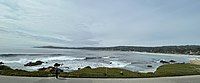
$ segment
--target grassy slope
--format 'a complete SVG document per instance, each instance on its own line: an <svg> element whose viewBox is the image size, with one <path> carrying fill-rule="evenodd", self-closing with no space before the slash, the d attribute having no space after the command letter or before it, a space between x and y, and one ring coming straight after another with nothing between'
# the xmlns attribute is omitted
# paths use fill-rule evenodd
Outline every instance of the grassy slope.
<svg viewBox="0 0 200 83"><path fill-rule="evenodd" d="M106 73L106 68L96 68L94 69L86 68L76 71L68 73L62 73L61 76L66 77L101 77L118 78L142 78L155 77L159 77L176 76L193 75L200 75L200 65L188 64L168 64L161 66L157 69L155 73L142 73L134 72L122 69L114 68L108 68L107 71L107 75L105 75ZM120 74L120 71L123 71L123 75Z"/></svg>
<svg viewBox="0 0 200 83"><path fill-rule="evenodd" d="M116 68L108 68L102 67L91 69L93 68L83 68L83 69L71 72L64 72L59 75L62 77L70 77L93 78L140 78L157 77L175 76L193 75L200 75L200 65L186 64L167 64L162 66L161 66L157 69L155 73L142 73L134 72L127 70ZM42 71L38 71L30 72L22 70L14 70L8 67L4 66L0 66L0 74L2 75L17 76L21 76L38 77L45 77L54 76L54 74L52 74L49 72ZM120 73L122 70L123 74ZM107 68L107 72L106 74L106 70Z"/></svg>
<svg viewBox="0 0 200 83"><path fill-rule="evenodd" d="M100 67L98 68L93 68L95 69L87 68L83 68L83 69L68 73L61 73L61 76L66 77L89 77L94 78L92 77L96 78L94 77L104 78L108 77L109 78L132 78L147 77L151 77L154 75L152 74L151 74L147 73L149 74L143 73L133 72L128 70L116 68L107 68L107 74L106 72L106 68L104 67ZM120 73L122 70L123 74Z"/></svg>
<svg viewBox="0 0 200 83"><path fill-rule="evenodd" d="M53 76L50 72L40 71L35 71L31 72L23 70L13 69L7 66L1 65L0 66L0 75L13 76L21 76L36 77L46 77Z"/></svg>
<svg viewBox="0 0 200 83"><path fill-rule="evenodd" d="M163 76L177 76L192 75L200 75L200 65L188 64L171 64L167 65L164 65L159 67L155 73L155 75L160 77Z"/></svg>

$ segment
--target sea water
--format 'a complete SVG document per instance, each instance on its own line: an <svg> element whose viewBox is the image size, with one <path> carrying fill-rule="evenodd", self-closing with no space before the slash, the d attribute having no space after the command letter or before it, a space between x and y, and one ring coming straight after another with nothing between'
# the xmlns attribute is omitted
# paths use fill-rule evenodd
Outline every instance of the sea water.
<svg viewBox="0 0 200 83"><path fill-rule="evenodd" d="M177 61L177 63L188 63L190 59L199 58L199 56L192 55L188 55L164 54L146 53L134 52L128 51L130 52L124 51L101 51L87 50L67 49L50 49L38 48L34 48L32 49L23 49L7 50L0 50L1 54L0 55L0 62L4 62L4 63L12 68L17 69L21 69L30 71L34 71L40 68L52 66L56 63L64 64L61 67L59 67L65 71L71 71L76 70L79 68L83 68L87 66L91 66L92 68L101 67L108 67L121 68L133 71L146 72L154 72L159 66L164 65L159 61L162 60L168 61L173 60ZM24 64L31 62L37 61L39 60L44 62L46 62L41 65L28 67L27 65L25 68ZM151 65L153 67L147 67L147 65Z"/></svg>

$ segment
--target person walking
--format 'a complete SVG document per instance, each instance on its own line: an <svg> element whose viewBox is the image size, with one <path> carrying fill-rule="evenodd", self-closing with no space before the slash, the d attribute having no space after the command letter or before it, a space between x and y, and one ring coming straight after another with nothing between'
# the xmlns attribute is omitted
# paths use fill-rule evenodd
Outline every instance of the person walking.
<svg viewBox="0 0 200 83"><path fill-rule="evenodd" d="M58 79L58 75L59 71L58 73L58 68L55 69L56 79Z"/></svg>
<svg viewBox="0 0 200 83"><path fill-rule="evenodd" d="M57 68L61 65L57 63L54 64L55 69L56 79L58 79L59 69Z"/></svg>

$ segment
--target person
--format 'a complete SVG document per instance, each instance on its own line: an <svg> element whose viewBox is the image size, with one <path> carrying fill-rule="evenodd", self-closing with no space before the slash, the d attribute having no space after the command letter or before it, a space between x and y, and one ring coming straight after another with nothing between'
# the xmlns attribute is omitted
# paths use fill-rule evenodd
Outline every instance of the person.
<svg viewBox="0 0 200 83"><path fill-rule="evenodd" d="M59 69L57 68L61 65L57 63L54 64L56 77L58 80Z"/></svg>
<svg viewBox="0 0 200 83"><path fill-rule="evenodd" d="M56 78L58 79L58 74L59 72L57 66L55 69Z"/></svg>

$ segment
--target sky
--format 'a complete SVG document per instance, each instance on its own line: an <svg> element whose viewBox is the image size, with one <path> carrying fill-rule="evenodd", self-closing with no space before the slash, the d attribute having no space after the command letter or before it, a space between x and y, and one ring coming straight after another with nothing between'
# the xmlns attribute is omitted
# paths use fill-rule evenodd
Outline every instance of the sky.
<svg viewBox="0 0 200 83"><path fill-rule="evenodd" d="M124 45L141 46L150 46L173 45L200 45L200 0L0 0L0 46L4 48L22 47L45 46L49 45L56 46L73 46L77 47L90 46L120 46Z"/></svg>

